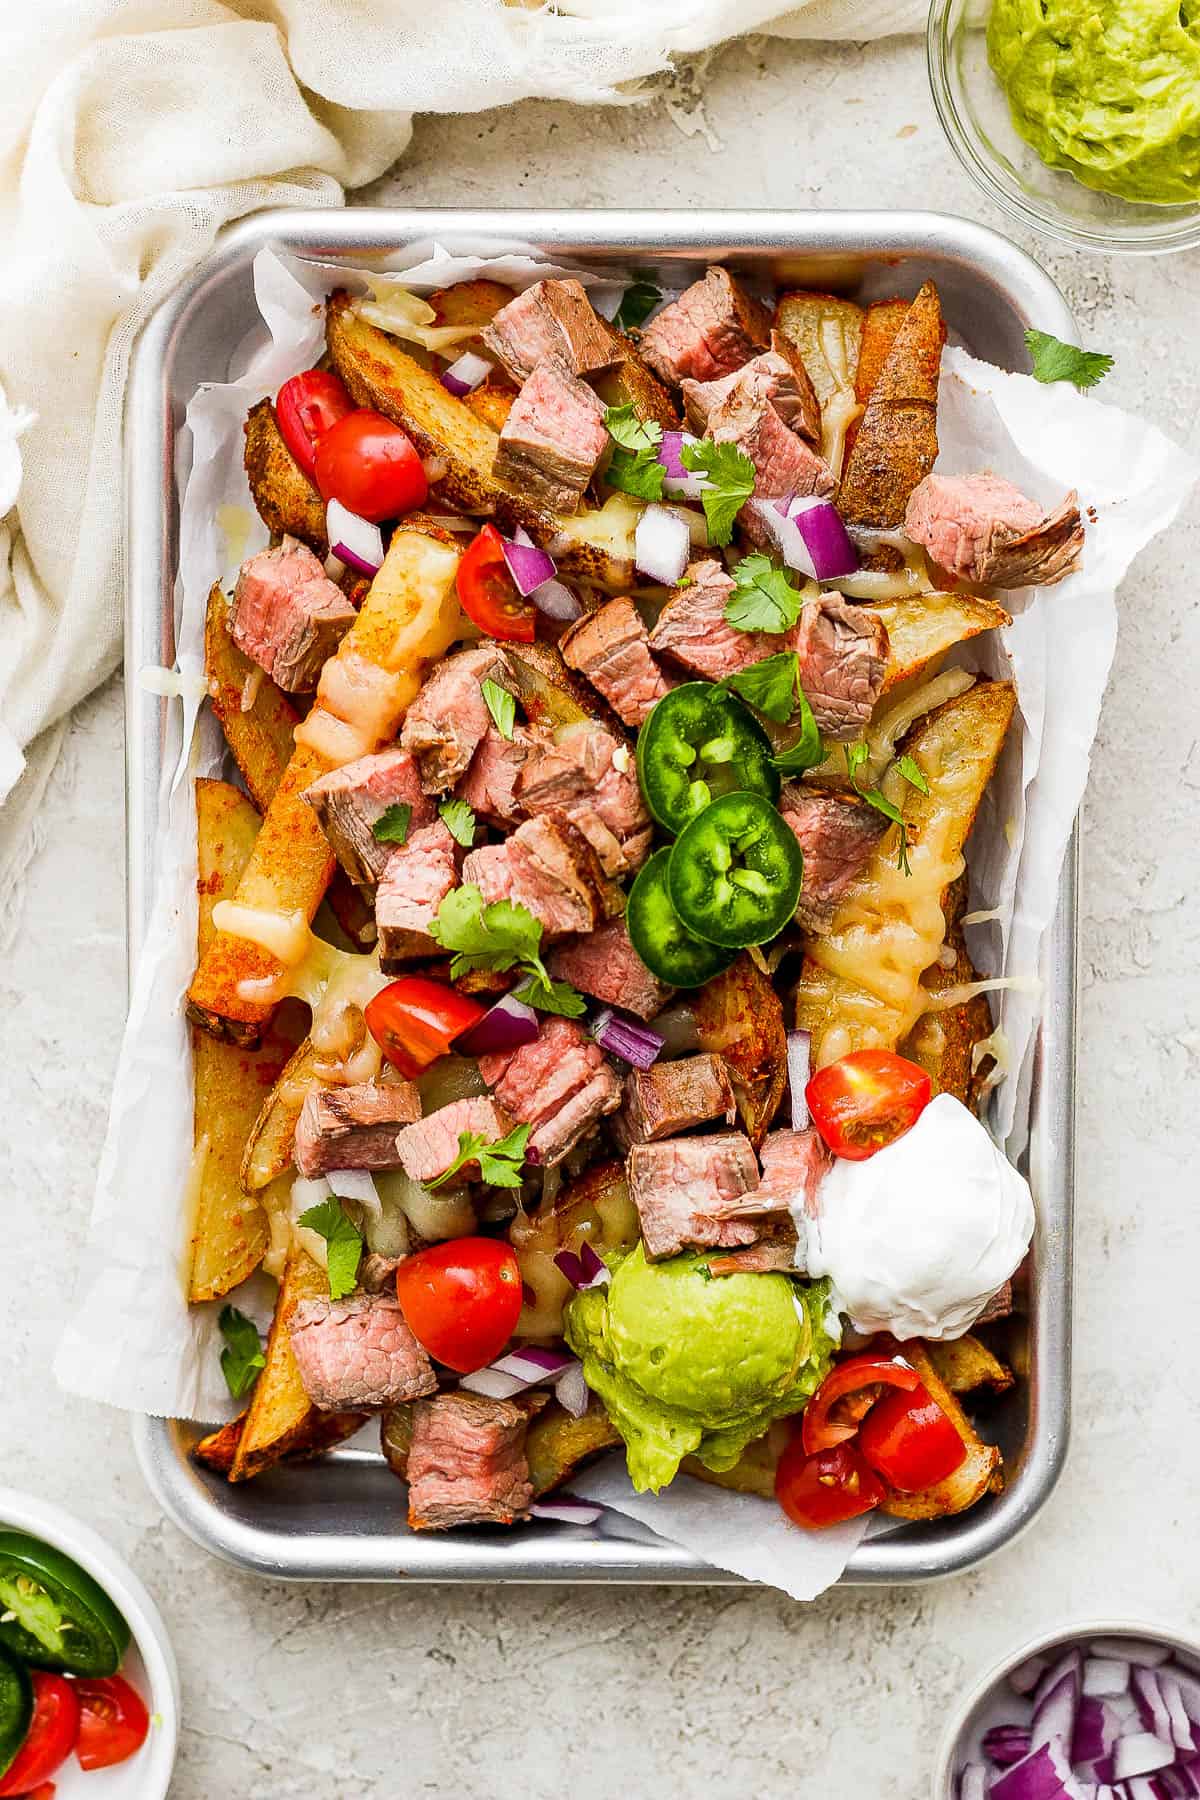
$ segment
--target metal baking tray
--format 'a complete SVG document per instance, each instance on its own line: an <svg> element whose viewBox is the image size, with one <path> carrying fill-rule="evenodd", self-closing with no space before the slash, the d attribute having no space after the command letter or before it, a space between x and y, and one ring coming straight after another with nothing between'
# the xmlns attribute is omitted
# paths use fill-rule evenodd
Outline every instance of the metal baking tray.
<svg viewBox="0 0 1200 1800"><path fill-rule="evenodd" d="M351 210L263 212L225 232L200 270L163 305L141 335L133 360L127 414L127 614L125 640L127 751L128 918L131 967L148 922L161 771L168 753L169 713L134 677L145 663L173 663L177 540L176 445L188 399L201 380L226 378L230 355L257 321L250 280L253 257L266 243L324 261L362 262L419 239L523 241L566 261L603 269L652 269L666 284L687 282L714 260L771 282L876 297L936 279L949 325L975 353L1002 366L1019 366L1029 324L1072 340L1073 319L1055 285L1027 256L1003 237L963 219L920 212L492 211ZM276 1470L238 1488L198 1469L188 1458L196 1426L146 1417L134 1425L143 1473L166 1513L202 1547L245 1570L277 1578L316 1580L735 1583L734 1577L616 1517L591 1529L541 1522L513 1531L485 1528L435 1535L408 1533L401 1488L371 1445L345 1447L319 1465ZM842 1579L848 1583L910 1583L962 1572L1016 1538L1048 1499L1064 1464L1069 1418L1076 958L1076 846L1073 842L1043 960L1044 1003L1037 1043L1025 1167L1039 1207L1027 1311L1018 1319L1011 1353L1025 1377L988 1422L1004 1449L1009 1478L1005 1491L958 1518L904 1527L860 1546Z"/></svg>

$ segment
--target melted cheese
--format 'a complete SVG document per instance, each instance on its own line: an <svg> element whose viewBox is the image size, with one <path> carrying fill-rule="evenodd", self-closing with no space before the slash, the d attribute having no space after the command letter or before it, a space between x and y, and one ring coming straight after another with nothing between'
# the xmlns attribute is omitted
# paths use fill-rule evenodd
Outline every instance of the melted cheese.
<svg viewBox="0 0 1200 1800"><path fill-rule="evenodd" d="M289 967L300 963L306 953L310 936L307 918L302 911L284 913L224 900L216 903L212 915L212 924L216 930L251 942L266 950L281 963Z"/></svg>
<svg viewBox="0 0 1200 1800"><path fill-rule="evenodd" d="M862 414L865 409L856 399L852 389L839 389L822 411L822 431L821 454L836 479L841 477L845 455L846 436L849 428ZM836 323L825 320L825 326L837 331Z"/></svg>
<svg viewBox="0 0 1200 1800"><path fill-rule="evenodd" d="M365 1007L390 980L379 968L378 951L365 955L345 953L312 933L296 913L303 927L285 944L282 932L276 941L266 942L270 921L279 921L280 914L256 914L247 923L262 930L242 930L213 917L218 927L265 945L283 965L277 976L239 982L239 997L274 1005L289 997L301 999L312 1011L310 1038L318 1059L302 1080L281 1086L280 1097L298 1106L315 1079L334 1085L351 1085L376 1079L381 1070L381 1052L365 1025ZM252 913L253 909L230 907L235 914Z"/></svg>
<svg viewBox="0 0 1200 1800"><path fill-rule="evenodd" d="M265 672L261 667L256 666L249 671L243 684L240 702L240 709L242 713L247 713L252 710L258 698Z"/></svg>
<svg viewBox="0 0 1200 1800"><path fill-rule="evenodd" d="M874 785L894 758L896 746L917 719L965 692L975 684L976 676L956 667L941 672L898 695L892 704L883 708L871 722L866 735L869 753L865 775L860 776L860 786Z"/></svg>
<svg viewBox="0 0 1200 1800"><path fill-rule="evenodd" d="M396 672L380 667L353 650L329 660L324 669L320 681L319 702L324 711L340 721L351 722L364 739L370 738L373 746L387 737L393 730L399 710L398 691L402 683Z"/></svg>
<svg viewBox="0 0 1200 1800"><path fill-rule="evenodd" d="M320 704L316 704L304 720L296 727L294 735L296 744L311 749L333 768L341 767L373 751L378 740L356 725L331 715Z"/></svg>
<svg viewBox="0 0 1200 1800"><path fill-rule="evenodd" d="M1036 994L1040 992L1042 984L1038 978L1026 976L980 978L972 982L955 984L935 994L931 994L924 1005L924 1011L932 1013L945 1011L967 1003L980 995L998 991L1009 990Z"/></svg>
<svg viewBox="0 0 1200 1800"><path fill-rule="evenodd" d="M209 696L210 688L207 676L201 672L184 672L167 668L160 665L145 665L137 672L137 685L141 690L162 697L199 701Z"/></svg>

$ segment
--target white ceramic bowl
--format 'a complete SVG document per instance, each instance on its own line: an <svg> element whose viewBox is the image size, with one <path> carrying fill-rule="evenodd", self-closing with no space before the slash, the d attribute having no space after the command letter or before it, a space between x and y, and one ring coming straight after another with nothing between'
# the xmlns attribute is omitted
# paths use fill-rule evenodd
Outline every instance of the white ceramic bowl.
<svg viewBox="0 0 1200 1800"><path fill-rule="evenodd" d="M1200 1639L1171 1625L1124 1619L1084 1620L1042 1633L1017 1647L985 1672L969 1691L949 1718L942 1735L935 1762L931 1800L956 1800L956 1781L964 1751L983 1714L994 1704L1010 1673L1030 1657L1052 1650L1067 1650L1075 1642L1096 1637L1142 1638L1153 1644L1164 1645L1195 1665L1200 1664Z"/></svg>
<svg viewBox="0 0 1200 1800"><path fill-rule="evenodd" d="M146 1701L152 1722L146 1742L135 1756L108 1769L84 1773L73 1755L55 1777L58 1800L165 1800L176 1756L179 1715L179 1688L177 1667L163 1621L148 1593L128 1565L95 1533L59 1507L15 1489L0 1487L0 1529L18 1529L40 1538L69 1555L101 1585L128 1621L133 1636L122 1669Z"/></svg>

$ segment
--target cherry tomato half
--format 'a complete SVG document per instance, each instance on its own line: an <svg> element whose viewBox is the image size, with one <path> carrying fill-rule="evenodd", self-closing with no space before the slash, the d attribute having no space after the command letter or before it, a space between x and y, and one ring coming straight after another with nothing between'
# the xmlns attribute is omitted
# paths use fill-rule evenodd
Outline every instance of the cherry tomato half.
<svg viewBox="0 0 1200 1800"><path fill-rule="evenodd" d="M866 1460L891 1486L903 1492L919 1492L943 1480L961 1466L968 1451L952 1420L921 1383L911 1392L897 1391L883 1398L871 1409L859 1431L859 1445Z"/></svg>
<svg viewBox="0 0 1200 1800"><path fill-rule="evenodd" d="M31 1671L34 1700L34 1713L27 1735L0 1783L0 1796L23 1796L58 1770L75 1746L80 1720L80 1706L76 1685L57 1674L35 1669Z"/></svg>
<svg viewBox="0 0 1200 1800"><path fill-rule="evenodd" d="M428 494L428 483L421 460L408 435L380 413L367 409L358 409L343 416L320 438L316 450L315 472L317 485L325 501L336 499L355 514L376 523L395 518L423 504Z"/></svg>
<svg viewBox="0 0 1200 1800"><path fill-rule="evenodd" d="M463 1237L435 1245L404 1259L396 1270L397 1297L408 1325L430 1356L459 1373L470 1373L495 1360L513 1334L523 1302L522 1279L515 1254L507 1242L483 1237Z"/></svg>
<svg viewBox="0 0 1200 1800"><path fill-rule="evenodd" d="M802 1440L805 1453L812 1455L852 1438L886 1386L910 1392L921 1386L916 1370L901 1361L867 1353L852 1357L834 1367L806 1405L802 1422Z"/></svg>
<svg viewBox="0 0 1200 1800"><path fill-rule="evenodd" d="M134 1754L145 1741L149 1728L149 1715L141 1697L128 1681L118 1676L79 1681L75 1684L80 1706L79 1730L76 1751L81 1767L90 1771L123 1762Z"/></svg>
<svg viewBox="0 0 1200 1800"><path fill-rule="evenodd" d="M456 578L457 593L463 609L485 634L497 640L528 643L534 641L536 609L520 597L504 557L502 538L494 525L486 524L467 548L460 561Z"/></svg>
<svg viewBox="0 0 1200 1800"><path fill-rule="evenodd" d="M851 1160L864 1160L895 1141L913 1126L931 1098L931 1080L925 1069L890 1051L866 1049L849 1053L817 1071L806 1085L806 1100L816 1129L833 1154Z"/></svg>
<svg viewBox="0 0 1200 1800"><path fill-rule="evenodd" d="M791 1521L807 1529L818 1529L854 1518L879 1506L885 1494L884 1486L853 1444L843 1443L811 1456L806 1455L799 1433L792 1438L780 1459L775 1476L775 1495Z"/></svg>
<svg viewBox="0 0 1200 1800"><path fill-rule="evenodd" d="M448 1054L455 1040L479 1021L487 1009L477 1001L440 982L419 976L406 976L393 981L370 1000L364 1010L366 1024L386 1059L407 1079L415 1079L438 1058Z"/></svg>
<svg viewBox="0 0 1200 1800"><path fill-rule="evenodd" d="M354 402L340 378L331 372L313 369L291 378L280 389L274 406L280 432L292 457L310 481L316 481L316 447L321 438L336 422L354 409Z"/></svg>

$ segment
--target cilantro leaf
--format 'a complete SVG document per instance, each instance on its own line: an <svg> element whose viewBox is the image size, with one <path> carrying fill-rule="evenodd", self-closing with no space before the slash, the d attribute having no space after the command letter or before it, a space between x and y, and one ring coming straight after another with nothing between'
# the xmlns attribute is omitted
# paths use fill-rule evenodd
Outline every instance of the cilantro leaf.
<svg viewBox="0 0 1200 1800"><path fill-rule="evenodd" d="M803 599L789 581L785 572L774 567L766 554L753 554L742 559L732 570L735 588L725 607L724 620L737 630L782 633L795 626Z"/></svg>
<svg viewBox="0 0 1200 1800"><path fill-rule="evenodd" d="M904 754L898 759L897 766L901 774L908 783L922 793L928 795L930 791L927 779L917 763L910 755Z"/></svg>
<svg viewBox="0 0 1200 1800"><path fill-rule="evenodd" d="M515 720L516 704L514 696L489 677L481 683L481 692L496 729L505 740L512 741Z"/></svg>
<svg viewBox="0 0 1200 1800"><path fill-rule="evenodd" d="M657 449L661 443L664 427L656 420L642 420L637 417L632 402L618 407L606 407L604 414L604 423L615 444L631 453Z"/></svg>
<svg viewBox="0 0 1200 1800"><path fill-rule="evenodd" d="M314 1231L326 1240L328 1277L331 1298L336 1300L354 1291L364 1242L336 1197L331 1197L306 1210L298 1219L298 1223Z"/></svg>
<svg viewBox="0 0 1200 1800"><path fill-rule="evenodd" d="M473 969L507 970L515 965L539 960L542 929L540 923L523 905L505 900L485 904L479 886L469 883L456 888L443 898L429 932L442 947L455 953L451 968L451 980Z"/></svg>
<svg viewBox="0 0 1200 1800"><path fill-rule="evenodd" d="M403 845L406 840L411 819L412 809L410 804L401 802L388 807L373 826L373 834L377 841L390 844Z"/></svg>
<svg viewBox="0 0 1200 1800"><path fill-rule="evenodd" d="M636 279L625 290L612 322L616 329L626 332L639 328L663 298L661 290L647 280Z"/></svg>
<svg viewBox="0 0 1200 1800"><path fill-rule="evenodd" d="M908 857L907 826L902 812L876 787L864 790L858 786L857 771L870 756L865 740L843 746L849 779L856 793L879 813L899 827L897 866L907 875L911 874ZM918 778L911 784L929 792L923 775L911 757L900 758L901 771L910 782L912 776L901 766L907 761Z"/></svg>
<svg viewBox="0 0 1200 1800"><path fill-rule="evenodd" d="M469 1163L479 1161L481 1179L493 1186L516 1187L521 1185L524 1157L531 1126L527 1123L518 1126L504 1138L490 1143L478 1133L460 1132L458 1152L448 1168L426 1185L431 1189L439 1188Z"/></svg>
<svg viewBox="0 0 1200 1800"><path fill-rule="evenodd" d="M514 997L540 1011L573 1018L582 1016L586 1011L586 1003L582 996L567 982L553 980L541 967L531 973L527 981L514 991Z"/></svg>
<svg viewBox="0 0 1200 1800"><path fill-rule="evenodd" d="M741 507L753 494L755 482L754 464L737 445L705 439L681 448L681 463L690 471L707 475L710 484L702 491L702 501L711 540L714 544L725 545L730 542L736 517Z"/></svg>
<svg viewBox="0 0 1200 1800"><path fill-rule="evenodd" d="M772 758L773 766L783 774L797 774L816 766L824 758L824 748L819 729L807 697L797 681L797 686L800 710L800 732L794 742Z"/></svg>
<svg viewBox="0 0 1200 1800"><path fill-rule="evenodd" d="M1109 354L1085 350L1078 346L1066 343L1049 334L1031 328L1026 331L1025 340L1033 361L1032 375L1040 382L1051 383L1068 380L1081 391L1094 387L1112 368L1115 359Z"/></svg>
<svg viewBox="0 0 1200 1800"><path fill-rule="evenodd" d="M457 843L468 849L473 847L476 829L476 817L468 802L462 799L447 799L439 803L439 816Z"/></svg>
<svg viewBox="0 0 1200 1800"><path fill-rule="evenodd" d="M653 449L632 453L618 447L614 450L603 475L604 480L612 487L651 502L660 502L663 497L666 470Z"/></svg>
<svg viewBox="0 0 1200 1800"><path fill-rule="evenodd" d="M799 660L796 652L783 652L763 659L726 677L720 685L732 690L749 705L778 724L786 724L791 718L799 688Z"/></svg>
<svg viewBox="0 0 1200 1800"><path fill-rule="evenodd" d="M220 1353L220 1364L231 1395L235 1399L240 1399L255 1385L259 1372L265 1365L265 1356L259 1334L252 1321L232 1304L226 1304L219 1314L218 1325L227 1346Z"/></svg>
<svg viewBox="0 0 1200 1800"><path fill-rule="evenodd" d="M857 771L869 757L869 749L864 740L842 745L849 780L857 788Z"/></svg>

